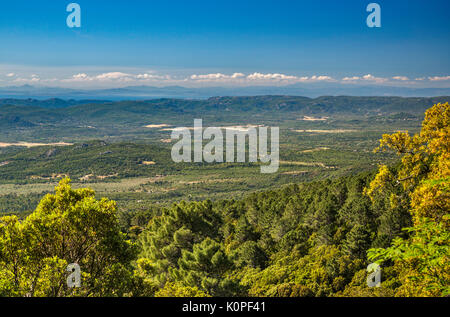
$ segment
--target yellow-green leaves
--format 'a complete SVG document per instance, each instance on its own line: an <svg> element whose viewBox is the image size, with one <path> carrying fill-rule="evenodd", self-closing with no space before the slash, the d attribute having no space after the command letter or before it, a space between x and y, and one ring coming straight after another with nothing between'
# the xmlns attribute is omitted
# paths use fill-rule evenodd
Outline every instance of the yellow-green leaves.
<svg viewBox="0 0 450 317"><path fill-rule="evenodd" d="M411 234L409 239L395 238L391 247L386 249L371 249L368 253L369 260L376 260L380 262L388 260L393 261L398 272L401 285L395 293L399 296L444 296L450 294L450 220L450 195L449 191L450 183L450 108L449 103L435 105L427 111L425 117L420 134L411 137L405 133L398 133L391 135L384 135L379 147L393 149L402 156L401 165L398 173L395 177L383 166L366 192L371 198L382 188L392 187L395 182L402 184L409 201L404 203L411 213L414 227L403 229Z"/></svg>
<svg viewBox="0 0 450 317"><path fill-rule="evenodd" d="M0 217L0 294L23 296L68 296L73 295L96 296L116 296L130 293L133 276L130 263L137 255L135 246L127 241L120 231L116 215L116 203L107 199L96 200L94 191L90 189L71 189L70 179L63 179L55 189L55 194L49 194L44 197L34 212L21 222L15 217ZM69 289L66 282L67 273L66 268L69 263L80 264L82 280L80 289Z"/></svg>

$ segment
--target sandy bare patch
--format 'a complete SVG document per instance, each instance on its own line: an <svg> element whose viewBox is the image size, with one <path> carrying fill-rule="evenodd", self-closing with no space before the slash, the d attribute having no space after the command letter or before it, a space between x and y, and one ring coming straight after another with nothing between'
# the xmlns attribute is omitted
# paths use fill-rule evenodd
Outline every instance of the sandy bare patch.
<svg viewBox="0 0 450 317"><path fill-rule="evenodd" d="M72 143L59 142L55 143L32 143L26 142L10 143L6 143L0 142L0 148L4 147L17 146L27 147L27 148L43 146L69 146L74 144Z"/></svg>
<svg viewBox="0 0 450 317"><path fill-rule="evenodd" d="M280 161L280 164L284 165L288 165L305 166L309 166L313 167L316 166L324 168L328 168L327 167L324 163L318 162L308 162L290 161Z"/></svg>
<svg viewBox="0 0 450 317"><path fill-rule="evenodd" d="M197 184L205 183L208 181L197 180L199 181L181 181L177 183L184 185L188 185Z"/></svg>
<svg viewBox="0 0 450 317"><path fill-rule="evenodd" d="M115 177L118 176L118 173L114 173L116 174L106 175L100 175L96 176L93 174L88 174L84 176L79 178L79 180L84 182L92 179L96 179L103 180L109 178Z"/></svg>
<svg viewBox="0 0 450 317"><path fill-rule="evenodd" d="M308 173L308 171L290 171L281 173L283 175L299 175Z"/></svg>
<svg viewBox="0 0 450 317"><path fill-rule="evenodd" d="M79 178L80 181L87 181L93 177L95 175L91 174L88 174L84 176Z"/></svg>
<svg viewBox="0 0 450 317"><path fill-rule="evenodd" d="M172 125L164 124L149 124L151 125L147 125L143 127L150 128L162 128L169 127Z"/></svg>
<svg viewBox="0 0 450 317"><path fill-rule="evenodd" d="M161 139L160 141L163 143L170 143L174 140L170 139Z"/></svg>
<svg viewBox="0 0 450 317"><path fill-rule="evenodd" d="M304 133L348 133L355 132L358 130L344 129L335 129L331 130L294 130L295 132Z"/></svg>
<svg viewBox="0 0 450 317"><path fill-rule="evenodd" d="M298 120L307 121L325 121L330 118L328 117L323 117L317 118L315 117L305 116L301 119Z"/></svg>
<svg viewBox="0 0 450 317"><path fill-rule="evenodd" d="M331 148L325 147L317 147L319 148L312 149L301 151L301 153L309 153L328 150Z"/></svg>
<svg viewBox="0 0 450 317"><path fill-rule="evenodd" d="M141 164L144 165L154 165L157 163L153 161L142 161Z"/></svg>
<svg viewBox="0 0 450 317"><path fill-rule="evenodd" d="M96 129L96 127L88 125L86 126L77 126L80 128L92 129Z"/></svg>
<svg viewBox="0 0 450 317"><path fill-rule="evenodd" d="M244 126L237 126L221 127L219 128L224 129L233 130L241 132L248 132L250 128L256 128L264 126L262 125L248 125Z"/></svg>
<svg viewBox="0 0 450 317"><path fill-rule="evenodd" d="M210 127L213 128L218 128L224 130L228 129L228 130L244 132L248 132L250 128L254 128L263 127L263 125L254 125L248 124L250 125L240 126L230 126ZM197 127L178 127L174 128L166 128L159 130L162 131L177 131L185 129L192 130L198 130L201 128ZM202 127L202 129L208 128L206 127Z"/></svg>
<svg viewBox="0 0 450 317"><path fill-rule="evenodd" d="M178 181L178 184L183 185L201 184L218 183L238 182L244 180L241 178L231 178L227 179L223 178L214 178L210 179L206 179L191 181Z"/></svg>
<svg viewBox="0 0 450 317"><path fill-rule="evenodd" d="M42 176L34 175L30 176L30 179L35 180L49 180L60 179L70 177L66 174L60 174L54 173L50 176Z"/></svg>
<svg viewBox="0 0 450 317"><path fill-rule="evenodd" d="M104 179L118 176L118 173L114 173L116 174L106 175L96 176L97 179L104 180Z"/></svg>
<svg viewBox="0 0 450 317"><path fill-rule="evenodd" d="M11 162L9 161L3 161L5 162L0 162L0 166L4 166L9 164Z"/></svg>

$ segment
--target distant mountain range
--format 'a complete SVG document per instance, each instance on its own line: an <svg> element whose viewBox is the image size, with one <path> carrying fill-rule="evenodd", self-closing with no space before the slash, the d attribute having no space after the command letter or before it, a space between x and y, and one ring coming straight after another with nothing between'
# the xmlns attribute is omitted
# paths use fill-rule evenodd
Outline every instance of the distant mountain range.
<svg viewBox="0 0 450 317"><path fill-rule="evenodd" d="M326 96L315 98L296 96L266 95L268 96L239 96L217 97L196 100L176 98L166 98L142 100L120 100L116 101L94 100L81 100L53 98L49 99L16 99L10 98L0 99L0 117L14 124L25 121L35 124L64 121L72 117L81 122L86 120L90 121L98 119L105 122L114 122L120 119L124 122L129 123L149 120L145 116L197 116L206 114L215 115L219 114L226 115L240 113L294 113L308 115L387 115L406 113L417 115L422 115L429 106L441 102L446 102L450 100L450 96L432 97L402 97Z"/></svg>
<svg viewBox="0 0 450 317"><path fill-rule="evenodd" d="M302 96L313 98L321 96L386 96L417 97L450 96L450 88L415 88L380 86L338 85L329 84L323 85L319 84L306 87L301 85L297 85L279 86L259 86L237 87L233 88L229 87L216 87L190 88L178 86L157 87L147 86L131 86L122 88L100 89L76 89L52 87L41 87L28 85L7 87L0 87L0 98L25 98L44 99L55 98L84 100L89 99L118 100L141 99L172 98L195 99L204 99L217 96L246 96L279 95Z"/></svg>
<svg viewBox="0 0 450 317"><path fill-rule="evenodd" d="M195 118L203 118L212 124L260 124L266 122L281 122L307 116L314 117L331 117L335 119L342 118L346 120L362 120L369 124L382 120L414 120L418 124L426 109L435 104L450 101L450 96L432 97L406 97L326 96L315 98L296 96L269 95L267 96L241 96L213 97L206 99L162 98L158 99L101 101L52 98L48 99L18 98L0 99L0 133L2 142L13 142L35 140L58 142L62 140L85 139L99 139L108 136L120 137L125 136L134 138L138 135L147 138L149 134L160 133L160 129L143 129L150 124L166 124L172 126L190 126Z"/></svg>

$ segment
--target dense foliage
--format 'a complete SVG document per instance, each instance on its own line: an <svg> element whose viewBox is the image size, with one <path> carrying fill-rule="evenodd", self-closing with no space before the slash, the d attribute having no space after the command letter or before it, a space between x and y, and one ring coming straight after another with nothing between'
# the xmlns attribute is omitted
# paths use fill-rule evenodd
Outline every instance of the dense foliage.
<svg viewBox="0 0 450 317"><path fill-rule="evenodd" d="M110 296L114 295L122 296L130 292L133 282L130 278L131 265L136 249L121 232L115 214L115 202L105 199L95 200L93 191L88 189L72 190L67 179L60 182L54 195L49 194L43 198L36 210L22 222L15 216L2 217L0 223L0 296L56 296L79 295L87 296L98 295ZM83 268L82 272L83 288L69 289L66 283L66 268L69 263L77 263Z"/></svg>
<svg viewBox="0 0 450 317"><path fill-rule="evenodd" d="M412 136L404 132L382 136L381 149L394 149L402 159L397 166L381 166L378 173L363 173L308 183L293 184L276 190L255 193L238 200L180 202L168 207L153 206L147 210L118 215L114 202L107 199L96 200L91 189L72 189L67 179L60 182L55 193L45 196L35 211L23 220L11 215L0 218L0 295L9 296L441 296L449 294L449 212L450 107L448 103L436 105L427 111L420 134ZM65 283L67 263L79 263L82 270L82 288L68 289ZM382 283L380 288L367 288L367 265L376 260L382 265Z"/></svg>
<svg viewBox="0 0 450 317"><path fill-rule="evenodd" d="M136 101L121 101L115 102L80 100L82 101L53 99L45 100L33 100L0 99L0 131L3 141L64 141L98 139L107 136L124 140L137 139L148 139L149 130L142 127L149 124L166 124L178 126L191 125L194 118L201 118L210 125L218 125L223 123L258 124L279 123L288 119L294 119L304 115L349 118L361 117L371 123L381 120L402 119L410 120L423 115L427 105L445 101L448 97L421 98L326 96L312 99L298 96L254 96L250 97L216 97L203 100L181 99L160 99Z"/></svg>
<svg viewBox="0 0 450 317"><path fill-rule="evenodd" d="M448 103L436 105L427 111L421 133L412 137L405 133L399 133L384 136L380 147L394 149L402 158L402 167L397 174L392 174L383 166L371 185L369 192L373 198L377 195L390 197L391 205L398 205L402 204L409 207L412 216L413 226L404 229L410 233L409 239L396 238L390 248L369 250L369 258L380 262L393 261L399 273L399 279L402 285L396 290L396 294L402 296L431 296L450 295L450 181L450 108ZM400 195L392 191L393 182L384 182L379 180L388 178L395 180L395 184L400 188Z"/></svg>

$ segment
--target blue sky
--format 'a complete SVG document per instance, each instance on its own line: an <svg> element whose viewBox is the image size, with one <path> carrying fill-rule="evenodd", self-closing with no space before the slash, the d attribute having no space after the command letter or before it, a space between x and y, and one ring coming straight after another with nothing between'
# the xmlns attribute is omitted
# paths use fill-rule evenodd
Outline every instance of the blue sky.
<svg viewBox="0 0 450 317"><path fill-rule="evenodd" d="M124 86L133 84L201 86L310 83L325 82L375 84L422 87L450 87L450 27L448 20L450 0L383 0L374 1L352 0L273 0L208 0L163 1L49 0L17 0L0 2L0 86L17 85L29 83L48 86L89 87ZM82 28L68 28L66 7L71 1L81 5ZM382 28L368 28L366 7L372 1L381 5Z"/></svg>

